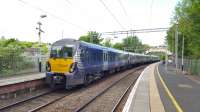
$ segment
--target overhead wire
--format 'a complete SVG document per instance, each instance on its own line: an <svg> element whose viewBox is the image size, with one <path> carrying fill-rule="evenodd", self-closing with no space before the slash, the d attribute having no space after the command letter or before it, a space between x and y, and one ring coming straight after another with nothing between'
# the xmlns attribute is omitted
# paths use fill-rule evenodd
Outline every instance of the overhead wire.
<svg viewBox="0 0 200 112"><path fill-rule="evenodd" d="M152 13L154 0L151 0L150 7L150 13L149 24L151 27L152 21Z"/></svg>
<svg viewBox="0 0 200 112"><path fill-rule="evenodd" d="M23 0L17 0L20 2L32 8L40 11L45 13L46 14L50 15L52 17L59 20L71 25L77 28L82 30L87 31L86 29L82 27L67 20L63 18L53 14L45 10L40 8L40 7L33 5Z"/></svg>
<svg viewBox="0 0 200 112"><path fill-rule="evenodd" d="M80 12L82 12L82 9L79 7L75 7L77 8L73 8L75 9L79 12L77 13L84 14ZM69 5L72 9L73 5L70 1L71 0L64 0L68 3L66 4L70 4ZM87 16L83 15L84 16L88 19L87 20L91 19ZM93 27L94 28L93 24L89 24ZM77 9L79 8L79 10Z"/></svg>
<svg viewBox="0 0 200 112"><path fill-rule="evenodd" d="M130 24L130 27L132 27L132 24L130 20L127 12L121 0L118 0L118 2L120 4L120 6L122 8L124 14L125 14L126 17L127 17L127 20L129 23L127 23ZM128 26L129 26L129 25Z"/></svg>
<svg viewBox="0 0 200 112"><path fill-rule="evenodd" d="M100 2L109 13L118 24L122 29L126 29L124 27L119 21L116 17L108 7L104 2L103 0L99 0Z"/></svg>
<svg viewBox="0 0 200 112"><path fill-rule="evenodd" d="M124 6L121 1L122 0L118 0L119 3L125 15L128 16L127 12Z"/></svg>
<svg viewBox="0 0 200 112"><path fill-rule="evenodd" d="M102 34L106 35L110 35L123 34L127 34L127 32L138 33L146 33L157 32L161 32L166 31L170 28L169 27L165 27L163 28L157 28L143 29L139 29L131 30L121 31L107 32L102 32Z"/></svg>

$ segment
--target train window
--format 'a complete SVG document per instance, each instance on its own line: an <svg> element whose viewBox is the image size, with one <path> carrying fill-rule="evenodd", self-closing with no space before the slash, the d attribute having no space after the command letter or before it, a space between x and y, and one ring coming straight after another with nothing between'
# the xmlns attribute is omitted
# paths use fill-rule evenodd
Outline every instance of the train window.
<svg viewBox="0 0 200 112"><path fill-rule="evenodd" d="M108 59L107 53L104 52L103 55L103 61L107 61L108 60L107 57Z"/></svg>
<svg viewBox="0 0 200 112"><path fill-rule="evenodd" d="M50 56L54 58L66 58L74 56L73 55L73 47L71 46L53 46L52 45L51 54Z"/></svg>
<svg viewBox="0 0 200 112"><path fill-rule="evenodd" d="M106 61L106 54L104 52L104 61Z"/></svg>
<svg viewBox="0 0 200 112"><path fill-rule="evenodd" d="M85 57L83 56L86 55L85 51L86 50L82 49L80 50L80 54L81 58Z"/></svg>
<svg viewBox="0 0 200 112"><path fill-rule="evenodd" d="M107 62L109 60L109 56L107 52L106 57Z"/></svg>
<svg viewBox="0 0 200 112"><path fill-rule="evenodd" d="M86 50L82 50L85 52L83 52L83 56L81 57L84 57L85 62L88 63L89 63L89 54L88 50L84 49Z"/></svg>
<svg viewBox="0 0 200 112"><path fill-rule="evenodd" d="M103 52L103 62L105 59L104 53Z"/></svg>
<svg viewBox="0 0 200 112"><path fill-rule="evenodd" d="M72 57L73 52L73 48L72 47L68 47L66 46L62 48L61 53L61 54L63 58Z"/></svg>

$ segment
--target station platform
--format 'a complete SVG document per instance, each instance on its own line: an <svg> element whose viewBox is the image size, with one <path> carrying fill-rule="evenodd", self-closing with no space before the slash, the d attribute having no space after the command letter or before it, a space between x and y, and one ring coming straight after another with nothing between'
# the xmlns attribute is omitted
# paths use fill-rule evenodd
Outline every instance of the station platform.
<svg viewBox="0 0 200 112"><path fill-rule="evenodd" d="M0 87L8 85L13 85L14 84L21 83L29 81L41 79L45 77L45 73L34 73L30 74L24 75L9 77L3 78L0 79Z"/></svg>
<svg viewBox="0 0 200 112"><path fill-rule="evenodd" d="M45 73L34 73L32 74L27 74L16 76L1 78L0 81L0 100L2 99L6 100L4 99L12 98L16 98L18 95L23 94L29 93L38 89L38 88L42 88L45 87L44 79L45 77Z"/></svg>
<svg viewBox="0 0 200 112"><path fill-rule="evenodd" d="M167 100L166 96L164 92L162 92L162 87L160 91L161 98L166 109L170 111L171 112L199 112L200 110L200 80L199 76L186 75L181 71L180 70L176 71L175 66L174 64L168 64L167 68L165 68L165 65L161 64L159 64L158 68L159 74L162 78L170 92L171 96L171 97L167 99L171 99L171 101ZM158 83L159 87L161 85L159 81ZM169 96L168 94L167 96Z"/></svg>
<svg viewBox="0 0 200 112"><path fill-rule="evenodd" d="M123 112L199 112L200 108L200 86L199 84L200 80L192 80L195 78L189 78L189 76L183 75L181 71L177 72L176 71L174 66L169 64L166 68L162 63L156 63L150 65L142 72L131 91L125 105L123 109Z"/></svg>
<svg viewBox="0 0 200 112"><path fill-rule="evenodd" d="M154 71L157 65L157 63L155 64L151 64L150 66L146 67L137 80L134 87L133 88L123 109L123 112L165 112L164 107L160 98L158 90L156 84L154 73Z"/></svg>

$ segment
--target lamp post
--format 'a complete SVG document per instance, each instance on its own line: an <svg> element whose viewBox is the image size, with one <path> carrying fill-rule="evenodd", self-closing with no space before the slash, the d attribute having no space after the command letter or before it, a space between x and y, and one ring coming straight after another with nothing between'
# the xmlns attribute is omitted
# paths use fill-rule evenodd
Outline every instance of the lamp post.
<svg viewBox="0 0 200 112"><path fill-rule="evenodd" d="M184 66L184 35L182 38L182 65L181 68L183 72Z"/></svg>
<svg viewBox="0 0 200 112"><path fill-rule="evenodd" d="M175 29L176 27L175 32L175 59L176 69L176 73L177 75L178 65L178 24L176 24Z"/></svg>
<svg viewBox="0 0 200 112"><path fill-rule="evenodd" d="M39 68L39 72L43 71L42 70L41 56L41 33L45 33L44 32L41 28L42 23L39 21L38 23L37 21L38 27L35 28L38 30L38 35L39 39L38 42L39 47L38 60ZM42 15L41 14L40 19L43 18L47 17L47 15Z"/></svg>

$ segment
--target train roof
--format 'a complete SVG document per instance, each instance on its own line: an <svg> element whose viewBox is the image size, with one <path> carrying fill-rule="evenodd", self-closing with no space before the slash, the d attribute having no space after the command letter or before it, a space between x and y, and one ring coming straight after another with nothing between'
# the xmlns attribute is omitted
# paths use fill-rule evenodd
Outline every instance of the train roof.
<svg viewBox="0 0 200 112"><path fill-rule="evenodd" d="M52 44L52 46L62 46L68 44L78 44L77 41L78 40L67 38L63 39L57 41Z"/></svg>
<svg viewBox="0 0 200 112"><path fill-rule="evenodd" d="M128 54L129 52L121 50L116 49L103 46L91 43L89 43L82 41L78 41L92 48L103 49L105 49L111 52L115 52L120 53Z"/></svg>
<svg viewBox="0 0 200 112"><path fill-rule="evenodd" d="M86 42L73 39L68 38L64 38L64 39L59 40L53 43L52 45L54 45L52 46L56 45L54 46L59 45L74 44L79 45L77 44L82 44L87 46L91 48L101 49L105 49L112 52L116 52L121 53L134 55L138 56L153 57L158 57L154 55L148 55L136 53L129 52L116 49L103 46L99 45Z"/></svg>

